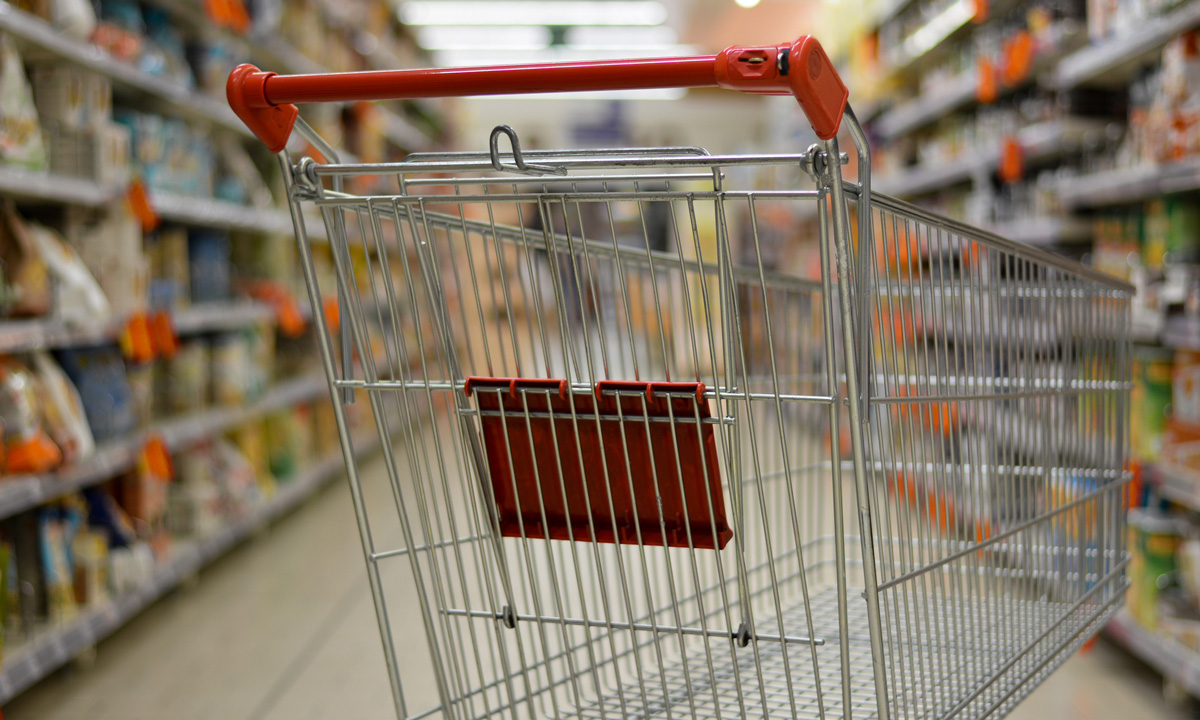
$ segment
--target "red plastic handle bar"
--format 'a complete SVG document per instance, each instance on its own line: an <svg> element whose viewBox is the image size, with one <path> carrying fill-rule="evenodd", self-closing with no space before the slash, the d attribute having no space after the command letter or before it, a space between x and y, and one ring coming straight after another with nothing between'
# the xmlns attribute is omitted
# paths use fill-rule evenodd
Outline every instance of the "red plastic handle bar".
<svg viewBox="0 0 1200 720"><path fill-rule="evenodd" d="M817 39L804 35L794 42L777 46L731 47L714 56L464 68L404 70L281 76L244 63L231 73L227 85L228 102L236 114L274 153L285 147L297 115L296 103L400 99L430 97L717 86L758 94L794 94L819 138L829 140L837 134L849 93Z"/></svg>

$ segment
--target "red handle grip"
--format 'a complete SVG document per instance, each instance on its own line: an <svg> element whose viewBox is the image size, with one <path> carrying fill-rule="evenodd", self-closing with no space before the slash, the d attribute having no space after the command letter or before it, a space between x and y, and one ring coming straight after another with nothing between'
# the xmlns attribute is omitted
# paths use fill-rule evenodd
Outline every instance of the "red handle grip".
<svg viewBox="0 0 1200 720"><path fill-rule="evenodd" d="M849 93L817 40L805 35L793 43L777 46L731 47L714 56L464 68L404 70L281 76L245 64L236 68L229 77L226 90L230 107L273 152L280 152L286 144L298 112L295 103L531 93L717 86L759 94L794 94L819 138L829 140L837 134Z"/></svg>

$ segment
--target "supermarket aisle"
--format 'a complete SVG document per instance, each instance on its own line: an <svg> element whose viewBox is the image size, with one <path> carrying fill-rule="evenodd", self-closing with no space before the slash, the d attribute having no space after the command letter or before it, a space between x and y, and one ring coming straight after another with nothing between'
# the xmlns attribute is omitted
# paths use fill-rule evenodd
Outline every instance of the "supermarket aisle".
<svg viewBox="0 0 1200 720"><path fill-rule="evenodd" d="M373 719L390 717L390 696L346 485L339 481L271 530L207 570L202 583L167 598L100 646L95 666L54 677L3 709L6 720L258 720ZM1011 717L1020 719L1101 720L1132 718L1183 720L1185 714L1164 705L1158 677L1102 642L1091 652L1074 658ZM382 463L377 458L364 468L369 501L385 501L387 492Z"/></svg>

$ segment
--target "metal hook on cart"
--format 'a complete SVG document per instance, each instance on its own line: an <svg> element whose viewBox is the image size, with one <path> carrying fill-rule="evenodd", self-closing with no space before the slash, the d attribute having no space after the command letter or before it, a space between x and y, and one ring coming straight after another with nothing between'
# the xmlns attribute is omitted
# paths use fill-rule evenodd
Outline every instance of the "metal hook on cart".
<svg viewBox="0 0 1200 720"><path fill-rule="evenodd" d="M298 199L309 200L316 199L320 194L320 180L316 174L317 163L313 158L305 156L293 167L293 181L292 192Z"/></svg>
<svg viewBox="0 0 1200 720"><path fill-rule="evenodd" d="M498 171L514 171L537 175L567 175L566 168L541 165L527 164L522 153L517 133L509 125L498 125L492 131L490 137L490 156L492 166ZM510 141L515 165L507 165L501 162L499 154L499 139L501 134L506 135Z"/></svg>
<svg viewBox="0 0 1200 720"><path fill-rule="evenodd" d="M831 166L828 161L828 153L822 148L820 144L814 143L804 152L803 170L811 177L818 180L828 177L831 170ZM847 165L849 161L848 153L840 153L838 159L840 165Z"/></svg>

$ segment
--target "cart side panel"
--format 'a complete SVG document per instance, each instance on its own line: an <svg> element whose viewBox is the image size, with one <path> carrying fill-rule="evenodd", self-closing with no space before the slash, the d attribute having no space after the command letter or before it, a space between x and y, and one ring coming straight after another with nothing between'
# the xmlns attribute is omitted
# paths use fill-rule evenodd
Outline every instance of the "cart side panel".
<svg viewBox="0 0 1200 720"><path fill-rule="evenodd" d="M1126 481L1128 383L1129 289L1070 263L967 228L886 197L871 199L875 262L862 286L871 290L867 457L890 703L895 717L1005 714L1119 609L1126 584L1123 492Z"/></svg>

